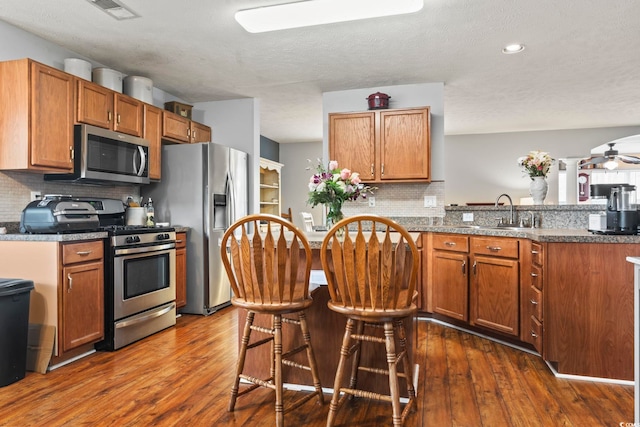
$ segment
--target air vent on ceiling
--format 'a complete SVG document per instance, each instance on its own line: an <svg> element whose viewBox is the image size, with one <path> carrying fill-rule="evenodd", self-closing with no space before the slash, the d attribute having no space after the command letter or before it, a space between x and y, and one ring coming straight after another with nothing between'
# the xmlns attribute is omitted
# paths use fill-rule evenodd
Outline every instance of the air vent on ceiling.
<svg viewBox="0 0 640 427"><path fill-rule="evenodd" d="M114 0L88 0L89 2L114 18L119 20L135 18L140 16L130 10L118 1Z"/></svg>

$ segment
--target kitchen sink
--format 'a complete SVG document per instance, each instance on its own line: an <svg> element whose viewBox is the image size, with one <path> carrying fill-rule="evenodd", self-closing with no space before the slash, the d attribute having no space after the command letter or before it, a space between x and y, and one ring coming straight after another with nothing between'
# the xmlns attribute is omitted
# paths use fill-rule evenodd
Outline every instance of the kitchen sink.
<svg viewBox="0 0 640 427"><path fill-rule="evenodd" d="M452 225L451 228L462 229L490 230L518 231L522 231L533 230L529 227L509 226L491 226L469 225Z"/></svg>

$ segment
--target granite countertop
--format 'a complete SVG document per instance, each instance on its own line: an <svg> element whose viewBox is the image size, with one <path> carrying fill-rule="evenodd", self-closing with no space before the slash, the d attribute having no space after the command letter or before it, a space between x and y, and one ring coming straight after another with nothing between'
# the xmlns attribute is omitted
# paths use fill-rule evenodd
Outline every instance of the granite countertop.
<svg viewBox="0 0 640 427"><path fill-rule="evenodd" d="M606 235L594 234L585 229L556 229L534 228L527 228L515 230L511 229L483 228L473 228L462 226L451 225L435 226L406 226L407 230L413 232L428 232L494 236L524 238L542 242L590 243L640 243L640 235Z"/></svg>
<svg viewBox="0 0 640 427"><path fill-rule="evenodd" d="M104 239L108 237L108 233L104 231L97 231L93 232L64 233L58 234L33 234L17 233L0 234L0 241L34 241L41 242L45 241L54 242L67 242L89 240L100 239ZM191 227L178 226L174 226L176 232L188 232Z"/></svg>

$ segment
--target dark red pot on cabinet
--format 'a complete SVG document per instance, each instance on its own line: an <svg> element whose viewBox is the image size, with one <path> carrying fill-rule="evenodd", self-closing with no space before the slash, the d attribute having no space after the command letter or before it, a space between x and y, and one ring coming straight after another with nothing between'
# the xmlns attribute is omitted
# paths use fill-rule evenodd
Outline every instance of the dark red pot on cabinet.
<svg viewBox="0 0 640 427"><path fill-rule="evenodd" d="M376 92L376 93L369 95L367 99L368 101L368 105L370 110L375 109L385 109L389 108L389 99L392 98L388 95L380 92Z"/></svg>

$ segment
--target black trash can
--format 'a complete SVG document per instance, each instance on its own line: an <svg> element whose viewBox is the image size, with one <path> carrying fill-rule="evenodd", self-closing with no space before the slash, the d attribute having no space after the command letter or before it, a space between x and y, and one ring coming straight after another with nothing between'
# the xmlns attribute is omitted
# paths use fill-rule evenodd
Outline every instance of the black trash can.
<svg viewBox="0 0 640 427"><path fill-rule="evenodd" d="M29 316L30 293L34 286L33 281L21 279L0 279L0 386L6 386L24 378L26 373L27 344Z"/></svg>

